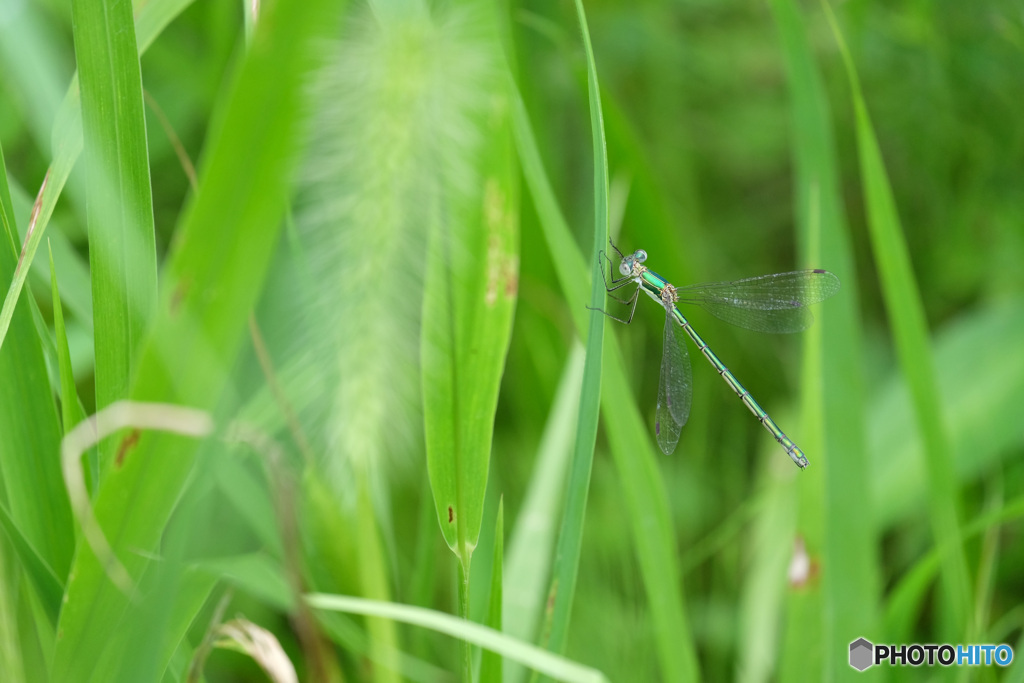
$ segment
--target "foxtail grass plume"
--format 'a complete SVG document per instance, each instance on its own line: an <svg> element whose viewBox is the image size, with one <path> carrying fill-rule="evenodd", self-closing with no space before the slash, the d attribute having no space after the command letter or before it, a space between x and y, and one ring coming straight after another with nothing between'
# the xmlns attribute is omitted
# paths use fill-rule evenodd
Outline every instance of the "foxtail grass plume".
<svg viewBox="0 0 1024 683"><path fill-rule="evenodd" d="M422 448L418 357L420 320L427 235L431 222L454 235L460 233L448 222L459 218L445 207L468 202L482 202L484 184L476 170L483 135L478 124L500 79L496 36L490 35L481 10L472 6L401 14L355 12L313 86L316 110L310 122L308 159L303 172L304 185L297 214L303 264L299 267L310 296L302 305L305 350L333 377L321 431L331 477L343 494L346 483L367 477L374 482L387 456L417 452Z"/></svg>

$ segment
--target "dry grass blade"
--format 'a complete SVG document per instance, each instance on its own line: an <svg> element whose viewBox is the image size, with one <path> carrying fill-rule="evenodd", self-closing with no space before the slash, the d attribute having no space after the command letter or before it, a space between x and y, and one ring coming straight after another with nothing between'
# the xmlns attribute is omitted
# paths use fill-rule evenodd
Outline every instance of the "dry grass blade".
<svg viewBox="0 0 1024 683"><path fill-rule="evenodd" d="M213 420L205 411L174 405L119 401L81 422L65 435L61 445L61 461L63 474L73 511L81 526L85 538L102 564L106 567L111 580L129 597L134 591L134 584L126 569L118 560L97 522L90 504L80 460L83 453L120 429L132 428L136 430L127 439L137 441L142 429L152 429L200 438L209 434L213 428Z"/></svg>
<svg viewBox="0 0 1024 683"><path fill-rule="evenodd" d="M236 618L218 627L217 631L218 639L213 643L217 647L234 650L244 653L257 662L273 683L298 683L298 679L294 666L273 633L245 619Z"/></svg>

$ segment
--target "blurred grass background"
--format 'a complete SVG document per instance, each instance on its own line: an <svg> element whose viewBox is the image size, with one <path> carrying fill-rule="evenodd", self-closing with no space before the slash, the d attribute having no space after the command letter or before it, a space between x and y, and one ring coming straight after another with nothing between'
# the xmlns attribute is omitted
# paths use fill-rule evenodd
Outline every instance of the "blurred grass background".
<svg viewBox="0 0 1024 683"><path fill-rule="evenodd" d="M127 149L149 172L157 272L133 243L114 256L159 278L160 304L124 314L150 330L147 340L117 349L124 367L98 379L96 340L110 330L95 300L124 295L91 279L89 199L104 187L78 162L46 228L64 315L54 308L47 258L37 254L0 353L0 451L5 539L0 544L0 668L16 680L86 680L78 664L102 680L184 680L212 622L241 616L272 631L306 680L455 680L473 670L525 681L523 668L488 660L431 630L300 607L299 592L340 593L460 614L540 646L567 484L567 466L577 428L586 291L597 220L586 58L576 8L570 1L318 3L335 18L294 20L287 38L260 24L249 49L239 1L136 3L147 146ZM673 457L654 456L653 429L663 314L642 303L632 326L606 329L602 417L589 482L578 574L564 655L615 680L809 680L857 675L846 663L849 641L1024 643L1021 525L1024 499L1024 353L1024 117L1024 18L1017 3L846 2L834 8L860 90L856 96L828 15L817 2L601 2L585 3L608 144L609 226L622 250L647 249L652 267L679 285L821 266L841 275L841 293L816 308L817 326L800 337L759 336L693 311L693 325L812 461L802 475L696 353L693 411ZM0 137L5 165L3 283L11 283L33 202L64 135L58 112L84 46L67 2L40 0L0 6ZM253 442L143 438L111 474L118 441L89 456L87 478L103 527L147 599L125 602L69 522L56 445L81 408L90 415L117 395L203 406L223 424L242 419L280 446L278 459ZM238 653L216 648L205 661L206 680L252 680L258 667ZM1024 680L1024 661L972 673L977 680ZM275 127L260 129L264 87L283 98ZM895 678L953 678L955 673L925 668L888 673ZM528 118L516 119L516 94L503 86L505 54ZM78 622L78 636L108 649L66 654ZM283 56L294 41L316 45L314 60ZM69 590L69 562L94 598ZM195 189L181 163L182 151L200 170ZM445 235L447 256L437 262L430 235ZM541 164L531 164L523 133L528 126ZM471 529L448 529L464 505ZM908 261L885 263L901 241ZM647 440L629 430L639 410ZM877 143L884 170L864 151ZM461 600L458 565L469 572Z"/></svg>

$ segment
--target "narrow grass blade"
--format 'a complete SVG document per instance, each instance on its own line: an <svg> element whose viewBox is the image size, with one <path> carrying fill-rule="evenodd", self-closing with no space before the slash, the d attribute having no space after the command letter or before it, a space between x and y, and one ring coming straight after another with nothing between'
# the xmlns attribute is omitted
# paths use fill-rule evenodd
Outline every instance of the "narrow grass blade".
<svg viewBox="0 0 1024 683"><path fill-rule="evenodd" d="M783 660L807 672L806 652L841 652L856 635L875 632L879 613L878 539L877 520L861 503L870 498L870 456L866 444L864 371L857 283L850 236L840 192L839 175L828 100L799 7L793 0L772 0L770 4L780 35L792 104L793 151L796 162L796 211L798 218L802 265L830 269L842 282L841 292L816 311L816 323L806 335L803 389L805 450L822 454L807 477L801 477L801 509L796 527L812 563L820 555L826 568L822 582L798 586L790 606L800 603L809 611L801 616L796 609L788 616ZM851 670L841 657L823 657L823 677L844 676ZM822 628L809 628L808 619L820 624ZM792 539L786 545L792 550L795 544Z"/></svg>
<svg viewBox="0 0 1024 683"><path fill-rule="evenodd" d="M177 509L174 525L164 535L160 550L160 561L151 566L142 579L141 592L145 596L143 608L130 611L119 625L115 637L119 639L118 649L127 654L121 658L110 658L111 663L119 665L119 670L99 680L122 681L160 680L176 652L183 646L188 647L188 633L204 605L219 582L220 577L212 576L191 564L196 530L209 521L209 508L203 504L211 499L206 494L207 488L201 483L186 493ZM198 478L203 479L206 470L200 467ZM93 679L99 678L94 672Z"/></svg>
<svg viewBox="0 0 1024 683"><path fill-rule="evenodd" d="M491 139L499 148L483 154L496 159L486 177L483 195L483 230L465 213L451 222L452 231L435 221L430 233L423 305L422 368L428 470L439 522L445 540L459 558L460 613L468 617L468 581L471 556L479 537L490 457L493 422L501 376L510 336L517 277L517 234L508 124L504 117L496 130L490 132ZM468 673L468 649L463 659L465 677Z"/></svg>
<svg viewBox="0 0 1024 683"><path fill-rule="evenodd" d="M360 568L349 560L360 553L357 544L357 523L338 503L336 496L319 467L314 466L307 469L304 475L300 497L302 504L300 519L303 525L302 536L304 540L305 562L309 568L311 585L317 589L356 595L361 592Z"/></svg>
<svg viewBox="0 0 1024 683"><path fill-rule="evenodd" d="M431 228L426 257L427 269L424 282L423 321L421 343L424 401L424 417L429 477L439 523L446 542L464 566L471 558L470 528L467 522L472 504L475 513L474 521L482 516L483 496L478 495L469 500L464 489L466 475L463 470L463 446L458 441L461 429L457 421L460 411L457 405L458 387L453 316L454 301L446 269L443 243L445 239L436 223ZM478 468L487 466L477 458ZM473 480L478 483L481 477L477 475Z"/></svg>
<svg viewBox="0 0 1024 683"><path fill-rule="evenodd" d="M220 578L195 567L183 568L176 562L171 562L146 573L142 588L147 594L145 607L131 614L129 619L120 624L109 646L123 656L98 659L90 673L93 681L122 681L129 683L159 680L177 650L187 643L186 635Z"/></svg>
<svg viewBox="0 0 1024 683"><path fill-rule="evenodd" d="M490 586L489 605L485 625L496 632L502 632L503 576L503 538L504 534L503 511L503 496L499 501L498 513L495 524L494 551ZM501 683L503 679L503 663L500 654L491 650L483 650L481 657L479 680L491 682Z"/></svg>
<svg viewBox="0 0 1024 683"><path fill-rule="evenodd" d="M955 549L944 557L942 577L943 601L946 607L944 636L968 642L969 633L965 632L972 602L970 580L966 557L959 542L960 532L959 497L947 428L942 417L927 323L881 152L860 87L856 69L830 5L822 2L847 68L856 119L858 147L871 245L879 273L883 297L892 328L898 358L912 395L918 427L925 445L929 500L929 514L935 543L951 538Z"/></svg>
<svg viewBox="0 0 1024 683"><path fill-rule="evenodd" d="M359 488L357 507L358 548L361 595L377 600L390 601L389 572L378 526L378 521L373 509L369 483L364 481L358 484ZM371 657L384 665L374 670L374 680L385 682L401 680L396 673L399 669L398 662L391 657L400 650L397 631L394 622L370 617L367 622L367 631L370 638Z"/></svg>
<svg viewBox="0 0 1024 683"><path fill-rule="evenodd" d="M194 0L148 0L144 2L136 1L134 4L136 8L136 17L135 30L140 54L145 52L168 24L196 1Z"/></svg>
<svg viewBox="0 0 1024 683"><path fill-rule="evenodd" d="M554 262L559 283L567 302L588 302L587 273L593 271L584 259L573 238L572 233L565 219L545 170L536 139L521 95L513 82L513 120L518 152L524 175L540 220L549 251L555 256ZM569 305L569 311L573 318L574 327L581 338L588 327L589 317L584 307Z"/></svg>
<svg viewBox="0 0 1024 683"><path fill-rule="evenodd" d="M49 249L49 260L57 357L60 385L60 396L63 433L66 434L86 417L77 393L65 327L62 307L52 249ZM95 448L90 448L87 457L87 466L86 486L91 492L98 481L98 455Z"/></svg>
<svg viewBox="0 0 1024 683"><path fill-rule="evenodd" d="M934 546L907 571L893 588L885 616L885 632L892 635L894 642L908 642L913 636L914 623L918 618L928 591L942 567L943 556L955 550L950 539ZM979 516L964 526L962 542L969 541L975 536L991 531L1001 525L1021 519L1024 515L1024 497L1019 497ZM895 641L900 637L904 641Z"/></svg>
<svg viewBox="0 0 1024 683"><path fill-rule="evenodd" d="M77 395L65 327L64 319L52 249L49 249L49 257L54 323L59 365L63 432L67 433L85 417Z"/></svg>
<svg viewBox="0 0 1024 683"><path fill-rule="evenodd" d="M514 659L544 674L563 681L577 681L583 683L606 681L605 677L598 671L581 665L532 645L520 641L481 625L443 613L423 608L393 603L387 603L346 596L321 594L310 594L305 596L309 605L316 609L377 616L431 629L494 651L505 657Z"/></svg>
<svg viewBox="0 0 1024 683"><path fill-rule="evenodd" d="M1010 458L1024 442L1018 419L1019 407L1024 401L1024 357L1016 351L1024 332L1024 301L1018 297L967 315L937 333L934 349L938 384L944 398L943 406L953 447L956 471L961 481L970 482L999 464L1000 458ZM927 504L928 484L923 444L917 434L907 433L906 424L913 419L913 402L904 381L895 373L881 385L872 403L870 449L873 454L873 496L880 520L888 527L913 517ZM898 578L888 597L885 614L885 634L891 634L894 642L909 642L922 616L930 609L926 603L945 557L955 550L945 538ZM998 517L986 513L964 527L964 543L976 532L1019 516L1020 498L1006 503ZM976 354L978 348L986 348L986 354ZM963 384L968 375L972 382Z"/></svg>
<svg viewBox="0 0 1024 683"><path fill-rule="evenodd" d="M602 412L605 422L609 444L622 485L626 511L630 518L638 562L646 588L663 680L670 681L700 680L700 675L695 643L684 610L684 597L677 553L676 541L663 482L655 453L661 452L652 445L650 431L635 402L622 398L631 395L632 387L624 371L625 363L619 346L610 337L603 368L605 387L602 397Z"/></svg>
<svg viewBox="0 0 1024 683"><path fill-rule="evenodd" d="M223 496L224 500L230 503L267 552L278 558L282 558L284 550L279 525L275 518L274 502L264 480L239 457L228 456L209 463L210 477L217 487L217 496Z"/></svg>
<svg viewBox="0 0 1024 683"><path fill-rule="evenodd" d="M66 182L83 147L83 135L77 74L72 80L61 106L55 123L52 138L54 157L37 195L16 268L11 279L0 314L0 349L2 347L26 278L47 225ZM144 51L168 23L195 0L155 0L143 4L138 15L137 47L140 51Z"/></svg>
<svg viewBox="0 0 1024 683"><path fill-rule="evenodd" d="M271 607L284 611L289 611L295 608L293 595L279 562L264 553L250 554L205 560L196 564L196 568L217 579L226 581L254 596Z"/></svg>
<svg viewBox="0 0 1024 683"><path fill-rule="evenodd" d="M563 372L538 452L537 462L513 529L508 551L503 592L503 633L527 642L536 642L539 624L547 596L546 587L549 580L557 522L557 514L565 487L567 467L572 447L585 356L583 346L575 341ZM523 679L525 670L519 665L506 660L503 677L511 683L517 683Z"/></svg>
<svg viewBox="0 0 1024 683"><path fill-rule="evenodd" d="M18 590L19 582L16 577L21 574L20 559L16 553L9 550L0 559L0 667L11 680L20 681L32 680L32 676L42 679L46 679L46 669L40 661L41 657L34 657L32 662L25 661L30 659L29 651L24 647L24 638L19 638L20 633L31 632L31 627L26 624L27 619L19 618L18 602L26 602L27 592ZM0 542L5 543L5 548L11 548L4 537ZM25 672L32 669L31 674Z"/></svg>
<svg viewBox="0 0 1024 683"><path fill-rule="evenodd" d="M100 409L127 396L130 380L137 365L141 342L156 303L157 279L154 223L140 66L131 6L126 2L109 3L102 0L73 0L72 9L76 56L79 72L88 198L87 207L90 266L94 311L96 407ZM113 439L101 444L101 467L105 468L113 454Z"/></svg>
<svg viewBox="0 0 1024 683"><path fill-rule="evenodd" d="M3 248L6 255L8 249L16 254L15 239L18 233L15 222L15 215L2 145L0 145L0 226L3 230L3 234L0 238L5 243Z"/></svg>
<svg viewBox="0 0 1024 683"><path fill-rule="evenodd" d="M618 476L623 486L626 513L630 519L657 640L658 652L665 680L695 680L700 677L695 647L685 614L675 546L675 535L650 433L634 401L630 399L632 388L626 374L621 352L614 336L609 336L604 356L602 401L603 415ZM538 213L548 248L554 255L555 270L577 332L582 337L587 327L586 309L577 303L587 300L586 289L587 273L591 272L575 244L545 171L522 99L517 96L512 103L517 144L525 177Z"/></svg>
<svg viewBox="0 0 1024 683"><path fill-rule="evenodd" d="M739 640L742 644L736 668L736 680L752 683L789 679L780 670L780 651L784 662L788 655L784 639L794 631L798 619L805 614L804 631L808 631L807 624L823 622L820 591L790 591L787 573L794 551L794 531L797 525L797 483L789 479L766 487L743 543L749 547L750 565L744 576L744 584L739 606L740 629ZM779 623L787 624L787 628L779 629ZM807 655L811 656L813 651L808 647ZM809 473L799 475L802 480ZM815 670L809 663L808 671ZM806 634L810 640L814 634Z"/></svg>
<svg viewBox="0 0 1024 683"><path fill-rule="evenodd" d="M571 464L563 518L556 551L552 589L554 600L547 646L554 652L565 651L581 553L587 499L589 491L601 396L601 370L604 351L605 316L598 310L590 310L583 377L577 423L576 440ZM576 0L576 9L585 50L587 64L594 174L594 199L595 221L592 246L590 308L603 309L605 297L599 252L606 247L608 236L608 164L600 92L595 61L582 0Z"/></svg>
<svg viewBox="0 0 1024 683"><path fill-rule="evenodd" d="M61 274L59 281L63 284L59 294L69 314L88 329L92 329L92 302L90 290L91 286L87 260L80 256L56 223L53 229L46 235L49 248L53 253L53 260ZM33 200L14 179L10 179L12 197L15 215L23 220L16 221L19 228L28 224L32 209ZM50 286L50 274L44 261L33 261L30 275L38 284ZM17 242L23 242L25 235L19 233Z"/></svg>
<svg viewBox="0 0 1024 683"><path fill-rule="evenodd" d="M990 633L996 577L995 573L1002 550L1000 546L1000 528L993 526L984 531L984 536L981 542L981 550L977 575L977 586L975 594L973 633L981 634ZM986 510L997 513L1003 509L1005 502L1004 498L1005 476L1001 473L997 473L988 484L986 498Z"/></svg>
<svg viewBox="0 0 1024 683"><path fill-rule="evenodd" d="M517 175L507 104L509 93L501 83L489 93L490 111L455 111L469 117L468 126L483 138L463 152L466 158L458 160L469 169L464 173L446 172L430 220L422 312L421 369L428 474L442 536L458 558L459 612L468 620L470 561L480 533L491 453L495 410L510 337L518 284L518 198ZM489 9L486 20L491 39L476 58L497 65L495 16ZM471 679L470 649L464 645L461 660L462 680ZM467 193L459 183L472 187Z"/></svg>
<svg viewBox="0 0 1024 683"><path fill-rule="evenodd" d="M35 3L15 4L5 2L3 20L0 24L0 69L4 74L5 88L23 102L12 109L24 109L24 124L38 146L43 149L48 141L53 117L62 97L66 59L63 42L63 32L52 31L52 19L46 7Z"/></svg>
<svg viewBox="0 0 1024 683"><path fill-rule="evenodd" d="M937 333L934 349L938 384L955 456L955 469L961 480L969 483L999 464L1000 460L1011 458L1024 442L1019 421L1019 406L1024 404L1024 354L1017 352L1024 334L1024 297L1018 296L962 316ZM913 418L913 402L906 385L897 374L890 374L879 386L871 402L868 449L872 454L873 500L880 523L888 527L913 518L926 503L928 492L927 463L920 437L905 428ZM971 377L971 382L965 385L964 377Z"/></svg>
<svg viewBox="0 0 1024 683"><path fill-rule="evenodd" d="M62 484L58 459L53 455L59 452L60 425L50 386L40 337L32 318L33 301L26 300L13 307L6 343L0 349L0 468L9 514L20 531L58 576L65 576L70 564L74 546L69 505ZM17 233L14 222L3 152L0 148L0 217L3 233L0 237L0 282L10 281L17 268L14 237Z"/></svg>
<svg viewBox="0 0 1024 683"><path fill-rule="evenodd" d="M131 395L141 400L157 400L209 410L218 405L279 234L292 160L296 152L302 108L301 92L311 64L311 47L334 26L328 0L301 3L267 2L251 49L225 94L222 109L210 136L198 194L178 231L176 248L165 271L168 281L158 314L144 347ZM145 432L125 444L122 461L112 468L95 499L95 515L120 560L136 582L148 563L145 553L153 552L191 470L198 443L183 437ZM85 547L78 553L66 593L52 673L53 681L76 680L102 652L130 600L113 585L95 555Z"/></svg>
<svg viewBox="0 0 1024 683"><path fill-rule="evenodd" d="M440 525L446 541L467 569L480 532L490 455L493 420L514 311L518 263L517 204L510 133L507 119L502 117L489 132L491 150L484 150L485 175L481 196L483 230L467 215L448 224L457 227L452 235L436 223L430 237L423 310L423 382L428 468Z"/></svg>
<svg viewBox="0 0 1024 683"><path fill-rule="evenodd" d="M42 237L44 229L53 211L60 193L81 150L81 135L79 130L77 140L73 137L67 146L60 148L43 181L34 203L20 254L16 252L16 266L1 281L10 283L0 314L0 349L2 349L18 303L20 295Z"/></svg>
<svg viewBox="0 0 1024 683"><path fill-rule="evenodd" d="M31 585L35 591L52 630L56 628L64 587L53 570L21 532L4 505L0 504L0 527L2 527L19 562L24 569Z"/></svg>

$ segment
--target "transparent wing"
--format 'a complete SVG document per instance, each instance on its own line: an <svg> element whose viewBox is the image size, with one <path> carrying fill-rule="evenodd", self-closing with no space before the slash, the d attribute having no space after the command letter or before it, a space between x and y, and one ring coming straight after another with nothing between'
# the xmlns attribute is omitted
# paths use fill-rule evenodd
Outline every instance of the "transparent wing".
<svg viewBox="0 0 1024 683"><path fill-rule="evenodd" d="M840 284L835 274L822 270L805 270L761 276L729 282L692 285L676 289L680 302L699 305L717 318L740 327L766 333L789 333L806 329L813 321L813 316L806 307L832 296L839 290Z"/></svg>
<svg viewBox="0 0 1024 683"><path fill-rule="evenodd" d="M667 310L664 334L663 351L656 414L656 437L660 447L666 455L673 453L676 447L682 427L686 422L690 413L692 390L692 376L685 339L676 333L677 324L670 310Z"/></svg>

